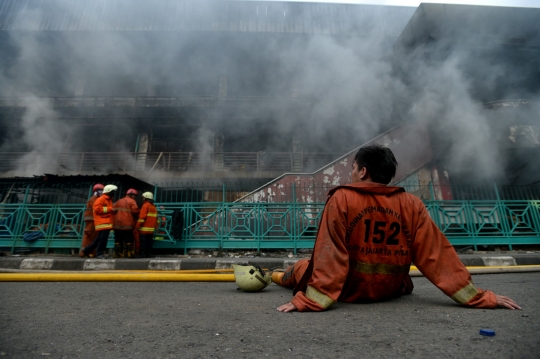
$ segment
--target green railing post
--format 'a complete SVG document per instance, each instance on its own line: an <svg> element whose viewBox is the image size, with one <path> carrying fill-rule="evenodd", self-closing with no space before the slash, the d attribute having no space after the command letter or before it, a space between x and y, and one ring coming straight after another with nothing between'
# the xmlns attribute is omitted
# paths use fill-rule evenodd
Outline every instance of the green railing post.
<svg viewBox="0 0 540 359"><path fill-rule="evenodd" d="M501 200L499 194L498 187L497 189L497 185L494 181L494 184L493 184L496 197L496 200L499 202Z"/></svg>
<svg viewBox="0 0 540 359"><path fill-rule="evenodd" d="M254 225L255 227L255 231L257 238L257 253L260 253L261 247L261 241L263 236L262 229L264 227L262 224L262 220L263 216L262 214L263 210L261 204L262 203L257 203L256 206Z"/></svg>
<svg viewBox="0 0 540 359"><path fill-rule="evenodd" d="M183 233L182 234L182 238L184 246L183 254L186 255L187 253L187 243L188 239L189 227L188 223L189 218L187 214L188 212L188 206L183 206L183 212L182 210L184 228L182 229Z"/></svg>
<svg viewBox="0 0 540 359"><path fill-rule="evenodd" d="M226 206L226 182L222 182L222 203L220 204L221 210L216 213L223 213L221 221L223 225L220 225L219 221L220 223L219 217L217 218L218 222L218 230L220 242L220 247L222 248L224 247L224 243L226 220L228 206Z"/></svg>
<svg viewBox="0 0 540 359"><path fill-rule="evenodd" d="M55 232L56 230L56 225L59 221L60 217L60 209L58 204L53 204L52 207L50 215L49 225L46 231L46 236L47 242L45 250L45 253L49 254L49 249Z"/></svg>
<svg viewBox="0 0 540 359"><path fill-rule="evenodd" d="M24 211L24 204L23 204L16 209L16 221L15 226L13 232L12 244L11 253L14 254L14 251L16 247L16 243L18 238L22 238L22 222L21 217L23 217L25 212Z"/></svg>
<svg viewBox="0 0 540 359"><path fill-rule="evenodd" d="M496 198L496 208L499 215L502 220L506 217L505 212L506 212L504 208L505 208L504 204L501 200L499 192L497 187L497 183L495 182L494 181L493 186ZM506 231L504 227L507 227L508 229L507 233L505 233L505 236L508 241L508 244L509 250L512 250L512 244L511 237L509 233L510 226L504 226L505 225L501 223L501 225L503 225L503 231L504 229Z"/></svg>
<svg viewBox="0 0 540 359"><path fill-rule="evenodd" d="M225 202L220 202L222 203L219 203L215 213L214 212L215 218L215 222L213 223L217 223L217 233L219 241L219 247L222 248L224 247L225 228L225 218L228 212L228 207ZM219 215L221 212L221 219ZM208 219L208 223L210 223L210 220ZM207 219L210 216L208 215L207 215ZM212 228L211 225L210 228Z"/></svg>
<svg viewBox="0 0 540 359"><path fill-rule="evenodd" d="M292 231L293 237L293 239L294 247L293 249L294 251L295 256L297 252L297 241L298 233L296 221L297 212L296 205L296 185L293 181L291 189L292 191L292 205L293 225L293 233Z"/></svg>
<svg viewBox="0 0 540 359"><path fill-rule="evenodd" d="M23 233L23 228L26 215L26 206L30 185L27 185L26 188L23 203L19 206L17 216L17 220L15 234L13 240L13 244L11 249L11 253L13 254L16 246L16 243L18 239L22 239Z"/></svg>
<svg viewBox="0 0 540 359"><path fill-rule="evenodd" d="M25 192L25 194L23 202L25 205L27 202L27 196L28 198L29 189L30 185L27 185Z"/></svg>
<svg viewBox="0 0 540 359"><path fill-rule="evenodd" d="M225 203L226 201L226 182L223 182L222 187L222 202Z"/></svg>

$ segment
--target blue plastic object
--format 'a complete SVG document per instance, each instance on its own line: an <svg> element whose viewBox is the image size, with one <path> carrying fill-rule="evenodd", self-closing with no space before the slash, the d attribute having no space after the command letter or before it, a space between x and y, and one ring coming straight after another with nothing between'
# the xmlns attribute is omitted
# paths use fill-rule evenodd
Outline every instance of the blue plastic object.
<svg viewBox="0 0 540 359"><path fill-rule="evenodd" d="M44 238L44 234L40 231L36 231L34 232L27 232L23 234L23 240L26 242L33 242L39 239L40 239Z"/></svg>
<svg viewBox="0 0 540 359"><path fill-rule="evenodd" d="M491 329L480 329L480 334L484 336L488 336L490 337L495 336L495 331Z"/></svg>

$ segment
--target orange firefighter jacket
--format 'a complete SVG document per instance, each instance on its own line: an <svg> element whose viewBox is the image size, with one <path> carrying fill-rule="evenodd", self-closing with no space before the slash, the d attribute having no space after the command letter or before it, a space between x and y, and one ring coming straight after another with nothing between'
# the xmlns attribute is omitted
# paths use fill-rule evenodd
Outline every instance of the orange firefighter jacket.
<svg viewBox="0 0 540 359"><path fill-rule="evenodd" d="M136 227L142 234L153 234L157 226L157 209L155 205L149 201L145 201L141 209L138 221Z"/></svg>
<svg viewBox="0 0 540 359"><path fill-rule="evenodd" d="M322 311L337 301L352 302L369 302L385 300L403 294L403 283L409 279L408 274L411 262L437 287L459 304L471 307L496 308L496 294L475 287L468 271L460 260L451 244L431 219L422 201L413 195L406 193L403 188L363 182L334 188L330 193L320 223L313 254L308 267L295 289L295 295L292 302L299 311Z"/></svg>
<svg viewBox="0 0 540 359"><path fill-rule="evenodd" d="M94 222L96 231L109 230L113 229L113 206L112 201L108 194L103 194L98 198L96 199L93 206L93 210Z"/></svg>
<svg viewBox="0 0 540 359"><path fill-rule="evenodd" d="M91 198L87 201L86 208L86 209L84 213L84 221L87 222L92 222L94 221L93 210L93 206L95 202L98 197L95 195L94 195L90 197Z"/></svg>
<svg viewBox="0 0 540 359"><path fill-rule="evenodd" d="M114 207L118 210L114 216L114 221L113 226L115 230L133 230L136 222L136 218L139 213L139 209L135 200L127 196L115 202Z"/></svg>

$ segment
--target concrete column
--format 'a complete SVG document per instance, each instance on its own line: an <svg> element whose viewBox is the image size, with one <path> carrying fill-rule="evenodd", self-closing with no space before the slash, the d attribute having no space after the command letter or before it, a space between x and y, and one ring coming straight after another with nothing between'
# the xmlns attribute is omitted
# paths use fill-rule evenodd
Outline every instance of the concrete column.
<svg viewBox="0 0 540 359"><path fill-rule="evenodd" d="M222 75L221 77L220 75L219 90L219 96L220 98L225 97L227 97L227 77L226 75Z"/></svg>
<svg viewBox="0 0 540 359"><path fill-rule="evenodd" d="M223 133L217 133L214 137L214 170L217 171L223 171L224 169L224 152L223 154L224 137Z"/></svg>
<svg viewBox="0 0 540 359"><path fill-rule="evenodd" d="M139 142L137 147L136 160L136 171L139 172L144 172L145 170L147 158L147 154L149 146L149 138L147 133L140 133L139 138Z"/></svg>
<svg viewBox="0 0 540 359"><path fill-rule="evenodd" d="M293 137L292 143L291 164L291 170L294 172L302 172L303 170L303 150L301 142L300 137L296 135L294 136Z"/></svg>
<svg viewBox="0 0 540 359"><path fill-rule="evenodd" d="M86 81L84 77L82 77L75 80L75 87L74 96L79 97L84 95L84 90Z"/></svg>

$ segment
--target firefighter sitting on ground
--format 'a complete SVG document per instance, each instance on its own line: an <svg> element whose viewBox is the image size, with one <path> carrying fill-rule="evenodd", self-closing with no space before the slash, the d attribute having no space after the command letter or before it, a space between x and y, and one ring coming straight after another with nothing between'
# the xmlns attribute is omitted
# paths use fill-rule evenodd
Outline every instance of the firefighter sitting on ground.
<svg viewBox="0 0 540 359"><path fill-rule="evenodd" d="M476 308L497 308L522 309L512 299L475 287L468 271L460 260L451 244L431 219L422 201L400 187L386 186L396 174L397 162L391 150L379 144L360 148L356 155L351 175L352 184L337 187L331 190L323 212L311 260L301 260L284 272L273 272L272 279L277 284L294 289L292 301L277 308L280 312L301 311L323 311L337 301L361 303L383 301L413 292L413 284L408 273L412 261L425 277L456 302L464 306Z"/></svg>
<svg viewBox="0 0 540 359"><path fill-rule="evenodd" d="M140 257L150 258L153 245L153 236L158 224L157 217L157 209L153 202L153 194L150 192L145 192L142 196L144 202L141 209L135 230L139 232L140 236Z"/></svg>
<svg viewBox="0 0 540 359"><path fill-rule="evenodd" d="M93 194L88 201L86 207L84 214L84 219L85 225L83 237L81 246L84 247L89 246L97 237L98 233L95 229L94 222L93 210L93 206L97 198L101 197L104 186L101 184L95 184L93 187ZM95 255L95 251L88 254L89 257L93 257ZM84 256L81 251L80 255Z"/></svg>
<svg viewBox="0 0 540 359"><path fill-rule="evenodd" d="M81 248L80 255L85 257L95 249L97 254L96 258L101 259L106 259L104 252L106 248L110 231L113 229L113 214L117 212L113 205L112 200L117 190L116 185L106 185L103 190L103 194L96 200L93 206L93 211L95 228L98 233L98 235L94 241L88 246Z"/></svg>
<svg viewBox="0 0 540 359"><path fill-rule="evenodd" d="M131 258L135 256L134 239L134 230L137 218L139 213L139 209L135 199L138 193L135 189L130 189L126 192L126 196L115 203L114 207L117 211L114 217L114 225L113 223L115 241L114 250L114 256L117 258Z"/></svg>

